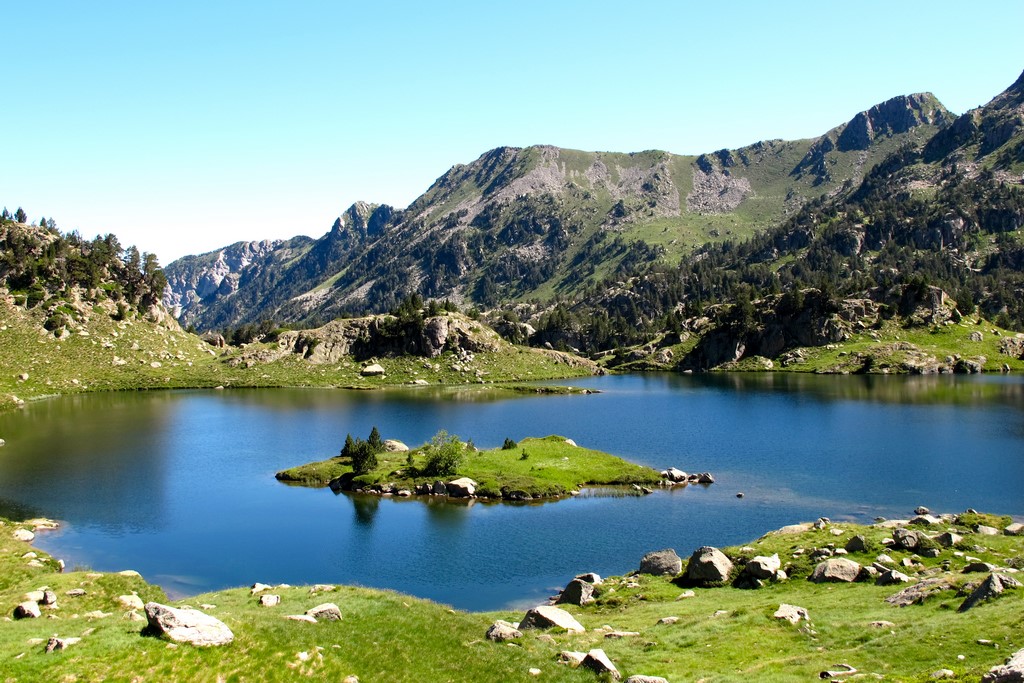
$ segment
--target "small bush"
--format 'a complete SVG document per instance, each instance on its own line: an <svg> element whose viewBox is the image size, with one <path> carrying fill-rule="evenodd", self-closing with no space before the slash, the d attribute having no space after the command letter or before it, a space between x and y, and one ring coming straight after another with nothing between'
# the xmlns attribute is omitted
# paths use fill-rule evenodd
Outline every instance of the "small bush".
<svg viewBox="0 0 1024 683"><path fill-rule="evenodd" d="M455 435L450 435L444 430L440 430L432 439L430 444L426 446L426 461L422 473L427 476L450 476L456 474L465 457L465 447Z"/></svg>
<svg viewBox="0 0 1024 683"><path fill-rule="evenodd" d="M505 438L504 442L502 446L502 450L512 450L517 447L517 443L510 438Z"/></svg>

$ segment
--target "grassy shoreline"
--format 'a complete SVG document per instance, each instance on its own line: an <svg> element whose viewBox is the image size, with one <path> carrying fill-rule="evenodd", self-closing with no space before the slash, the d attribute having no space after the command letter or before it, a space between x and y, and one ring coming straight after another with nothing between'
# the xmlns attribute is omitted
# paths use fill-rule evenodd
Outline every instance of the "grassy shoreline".
<svg viewBox="0 0 1024 683"><path fill-rule="evenodd" d="M723 549L738 569L755 557L778 554L789 577L756 590L686 585L673 577L638 574L606 578L597 588L594 604L566 608L587 630L583 633L528 631L511 647L486 640L483 633L495 619L520 621L521 611L467 613L391 591L338 586L320 593L309 587L276 586L267 591L282 597L279 607L260 607L248 588L232 588L173 602L204 608L234 630L236 642L221 648L195 648L141 635L145 622L134 621L118 597L136 592L143 600L167 601L162 590L137 576L85 571L60 572L54 559L12 536L17 529L32 529L30 523L0 523L0 601L8 615L26 592L47 586L58 595L57 607L43 607L43 618L8 621L0 631L0 666L8 681L39 680L292 680L299 674L336 681L355 674L362 680L535 680L529 669L538 668L546 681L595 681L594 673L556 663L559 651L603 648L623 674L660 675L670 680L743 681L805 681L846 662L866 676L897 681L928 681L939 668L953 671L951 680L972 681L1024 645L1021 627L1024 589L1013 589L966 612L957 612L965 594L988 574L963 572L972 561L985 561L1010 571L1024 565L1024 536L990 535L978 525L1005 524L1008 519L982 515L947 516L931 526L900 524L933 537L948 529L962 536L951 548L939 547L936 558L884 544L894 536L893 524L862 525L825 522L767 534L744 546ZM897 608L885 600L906 586L881 586L870 583L814 583L808 580L814 549L845 547L854 536L863 536L865 549L844 555L866 566L886 553L913 584L938 577L949 585L917 604ZM339 604L343 620L303 625L282 618L325 602ZM772 617L782 602L805 608L810 619L793 624ZM45 654L45 641L52 635L83 638L63 651ZM26 553L35 553L40 567L31 567ZM66 595L72 589L85 590L83 596ZM685 562L690 549L678 549Z"/></svg>

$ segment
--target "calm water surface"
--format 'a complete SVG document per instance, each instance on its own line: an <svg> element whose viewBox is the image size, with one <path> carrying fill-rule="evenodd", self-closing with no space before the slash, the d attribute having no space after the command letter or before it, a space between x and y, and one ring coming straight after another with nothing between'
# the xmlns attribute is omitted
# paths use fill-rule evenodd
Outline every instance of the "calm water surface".
<svg viewBox="0 0 1024 683"><path fill-rule="evenodd" d="M674 546L682 555L703 544L728 545L751 540L771 528L820 516L863 521L876 516L905 516L920 503L942 512L973 508L1024 516L1024 381L1018 377L832 377L773 375L685 376L636 374L574 381L603 391L596 395L510 398L480 391L400 390L373 393L323 390L253 390L92 395L32 403L21 413L0 415L0 515L44 515L64 521L62 531L39 535L39 545L74 566L106 570L135 569L177 596L244 584L333 582L390 588L473 610L535 603L584 570L617 575L635 568L645 551ZM364 437L375 424L386 437L419 445L441 428L488 447L525 436L554 434L652 466L714 472L716 485L663 491L642 498L590 495L543 505L473 504L352 496L282 485L272 477L278 469L337 454L347 432Z"/></svg>

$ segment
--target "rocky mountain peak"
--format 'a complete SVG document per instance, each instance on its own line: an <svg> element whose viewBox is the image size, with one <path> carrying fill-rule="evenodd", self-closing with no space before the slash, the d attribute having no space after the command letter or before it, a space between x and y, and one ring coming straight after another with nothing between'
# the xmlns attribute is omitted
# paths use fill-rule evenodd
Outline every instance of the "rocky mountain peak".
<svg viewBox="0 0 1024 683"><path fill-rule="evenodd" d="M876 138L904 133L918 126L925 124L944 126L952 122L954 116L930 93L920 93L911 95L895 97L858 114L842 128L836 139L836 146L841 151L862 150L867 148Z"/></svg>

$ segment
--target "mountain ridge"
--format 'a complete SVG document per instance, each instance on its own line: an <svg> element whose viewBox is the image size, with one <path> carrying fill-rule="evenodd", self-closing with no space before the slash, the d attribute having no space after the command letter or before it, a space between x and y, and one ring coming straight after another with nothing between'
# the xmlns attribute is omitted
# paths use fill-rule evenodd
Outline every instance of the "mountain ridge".
<svg viewBox="0 0 1024 683"><path fill-rule="evenodd" d="M407 293L483 306L530 297L543 299L571 293L635 263L685 253L700 244L745 236L779 222L810 198L854 182L889 151L914 137L925 137L947 125L953 116L930 94L895 97L861 113L819 137L795 141L761 141L742 148L692 156L653 150L632 153L585 152L546 145L492 148L471 163L454 165L405 209L358 202L337 218L326 236L300 245L285 258L269 255L273 269L251 263L219 276L238 285L199 296L197 287L205 274L183 276L185 257L164 268L172 285L166 303L179 306L182 323L206 329L250 323L267 318L301 324L319 324L339 315L388 310Z"/></svg>

